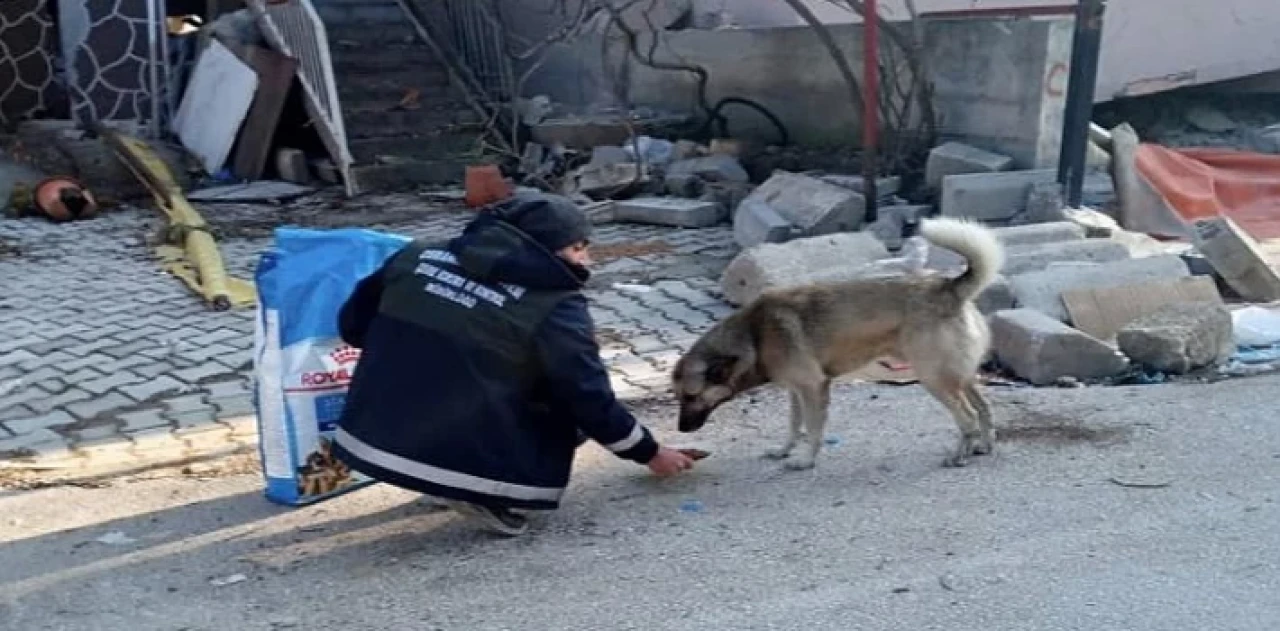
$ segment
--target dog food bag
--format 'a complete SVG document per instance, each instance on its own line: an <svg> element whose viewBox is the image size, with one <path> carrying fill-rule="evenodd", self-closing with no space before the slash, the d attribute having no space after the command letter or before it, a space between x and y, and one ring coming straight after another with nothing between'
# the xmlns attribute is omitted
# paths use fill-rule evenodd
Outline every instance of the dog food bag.
<svg viewBox="0 0 1280 631"><path fill-rule="evenodd" d="M360 280L376 270L393 254L409 241L405 238L362 229L316 230L281 228L275 231L275 243L260 259L256 273L258 305L255 327L255 402L267 498L273 502L296 506L312 503L371 483L332 456L330 445L360 353L340 340L337 318L341 307Z"/></svg>

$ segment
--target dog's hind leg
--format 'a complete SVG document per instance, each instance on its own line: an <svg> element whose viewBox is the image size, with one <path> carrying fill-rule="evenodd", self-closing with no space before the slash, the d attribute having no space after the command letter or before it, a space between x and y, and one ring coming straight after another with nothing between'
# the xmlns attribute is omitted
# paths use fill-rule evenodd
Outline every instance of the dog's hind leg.
<svg viewBox="0 0 1280 631"><path fill-rule="evenodd" d="M800 446L800 452L787 459L783 465L792 470L803 470L813 468L825 437L825 426L827 422L830 397L830 381L824 377L818 384L805 386L798 389L799 400L805 431L805 440Z"/></svg>
<svg viewBox="0 0 1280 631"><path fill-rule="evenodd" d="M967 397L966 389L962 386L963 380L953 375L924 374L919 375L921 385L949 410L961 433L961 437L954 453L944 461L944 466L955 467L962 467L968 464L969 457L975 454L983 440L978 411Z"/></svg>
<svg viewBox="0 0 1280 631"><path fill-rule="evenodd" d="M994 453L997 439L997 434L992 421L992 414L989 402L978 386L976 382L969 382L964 391L965 397L976 412L979 426L982 435L982 439L979 444L974 447L974 455L984 455Z"/></svg>
<svg viewBox="0 0 1280 631"><path fill-rule="evenodd" d="M783 443L777 447L765 451L765 458L780 460L789 457L802 436L801 430L804 419L804 415L800 397L793 389L789 394L790 407L789 432Z"/></svg>

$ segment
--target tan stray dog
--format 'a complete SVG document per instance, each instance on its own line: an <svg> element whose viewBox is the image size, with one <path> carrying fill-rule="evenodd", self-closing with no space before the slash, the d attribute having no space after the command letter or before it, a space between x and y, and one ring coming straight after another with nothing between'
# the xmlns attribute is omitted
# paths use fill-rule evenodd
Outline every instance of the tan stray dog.
<svg viewBox="0 0 1280 631"><path fill-rule="evenodd" d="M922 386L948 409L962 433L954 454L946 459L946 466L965 466L970 456L992 453L996 439L990 408L977 383L977 370L991 343L987 322L973 304L974 298L992 282L1003 264L1003 248L994 234L979 224L942 217L922 222L921 234L930 244L955 251L965 258L969 268L956 278L922 274L813 285L766 292L706 332L676 364L673 375L674 389L680 405L679 431L692 432L701 429L714 409L746 391L769 382L790 390L790 430L783 444L765 454L773 459L786 459L785 467L798 470L812 468L825 436L831 379L853 372L879 357L894 356L910 362Z"/></svg>

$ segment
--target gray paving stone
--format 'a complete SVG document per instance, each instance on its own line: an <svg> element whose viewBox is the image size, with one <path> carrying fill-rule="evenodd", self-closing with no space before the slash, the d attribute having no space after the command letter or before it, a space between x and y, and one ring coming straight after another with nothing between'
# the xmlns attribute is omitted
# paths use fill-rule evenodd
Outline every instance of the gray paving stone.
<svg viewBox="0 0 1280 631"><path fill-rule="evenodd" d="M121 432L128 433L133 433L155 428L172 426L172 422L163 416L163 410L157 407L139 411L122 413L116 417L122 422Z"/></svg>
<svg viewBox="0 0 1280 631"><path fill-rule="evenodd" d="M218 398L241 396L251 392L251 380L246 378L238 378L234 380L218 381L203 384L202 389L210 400Z"/></svg>
<svg viewBox="0 0 1280 631"><path fill-rule="evenodd" d="M130 407L134 404L133 400L117 392L112 392L96 396L86 400L66 405L64 409L80 419L90 419L108 415L112 412L123 408Z"/></svg>
<svg viewBox="0 0 1280 631"><path fill-rule="evenodd" d="M79 382L79 387L96 395L101 395L110 391L126 385L135 384L144 380L144 377L132 372L124 371L118 371L97 379L87 381Z"/></svg>
<svg viewBox="0 0 1280 631"><path fill-rule="evenodd" d="M0 354L0 365L14 365L19 364L37 359L39 357L27 349L19 349Z"/></svg>
<svg viewBox="0 0 1280 631"><path fill-rule="evenodd" d="M232 375L235 373L226 366L218 362L212 361L206 361L195 366L188 368L175 371L171 373L173 377L183 382L190 384L196 384L202 380L224 375Z"/></svg>
<svg viewBox="0 0 1280 631"><path fill-rule="evenodd" d="M160 375L135 383L120 387L118 390L133 400L138 402L147 401L166 393L177 393L182 391L187 385L167 375Z"/></svg>
<svg viewBox="0 0 1280 631"><path fill-rule="evenodd" d="M57 426L73 424L76 420L64 410L56 410L46 414L20 419L4 421L3 425L14 435L21 436L42 429L49 429Z"/></svg>
<svg viewBox="0 0 1280 631"><path fill-rule="evenodd" d="M167 414L179 414L188 412L203 411L208 411L212 410L212 406L205 401L205 395L202 393L195 393L166 399L162 401Z"/></svg>
<svg viewBox="0 0 1280 631"><path fill-rule="evenodd" d="M96 369L96 367L109 364L113 359L109 356L98 353L92 353L88 355L75 357L59 365L61 369L68 372L77 371L84 369Z"/></svg>
<svg viewBox="0 0 1280 631"><path fill-rule="evenodd" d="M14 437L0 439L0 457L10 454L17 455L48 448L65 448L66 443L64 438L51 430L43 428Z"/></svg>
<svg viewBox="0 0 1280 631"><path fill-rule="evenodd" d="M214 407L210 406L206 409L181 412L165 413L164 417L173 423L175 427L175 435L181 435L200 431L223 430L227 428L216 423L216 416Z"/></svg>
<svg viewBox="0 0 1280 631"><path fill-rule="evenodd" d="M220 343L203 347L199 347L192 349L183 349L180 353L180 357L196 363L206 362L210 360L229 355L236 354L240 349L224 343Z"/></svg>
<svg viewBox="0 0 1280 631"><path fill-rule="evenodd" d="M134 340L125 342L102 348L100 352L118 360L122 360L126 358L135 358L139 356L139 352L155 346L155 342L148 339L136 339Z"/></svg>
<svg viewBox="0 0 1280 631"><path fill-rule="evenodd" d="M26 405L32 409L38 414L47 414L65 408L66 405L91 399L93 395L81 389L73 387L64 391L31 401Z"/></svg>
<svg viewBox="0 0 1280 631"><path fill-rule="evenodd" d="M96 441L101 441L120 436L120 431L118 426L114 423L110 423L77 430L76 429L72 443L73 448Z"/></svg>
<svg viewBox="0 0 1280 631"><path fill-rule="evenodd" d="M256 410L253 405L250 393L246 392L238 395L219 397L211 397L206 400L215 407L215 416L217 420L256 415Z"/></svg>

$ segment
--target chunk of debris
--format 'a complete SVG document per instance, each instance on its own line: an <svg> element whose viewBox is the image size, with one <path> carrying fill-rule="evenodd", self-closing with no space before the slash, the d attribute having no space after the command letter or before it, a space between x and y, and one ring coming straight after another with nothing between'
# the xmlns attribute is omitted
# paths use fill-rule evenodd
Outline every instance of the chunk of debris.
<svg viewBox="0 0 1280 631"><path fill-rule="evenodd" d="M926 163L926 186L933 190L940 189L946 176L979 173L991 173L1012 170L1015 161L1010 157L981 149L959 142L948 142L931 150Z"/></svg>
<svg viewBox="0 0 1280 631"><path fill-rule="evenodd" d="M717 154L707 156L685 159L672 163L666 167L665 174L666 178L678 178L695 177L710 182L749 182L749 175L736 158L730 155Z"/></svg>
<svg viewBox="0 0 1280 631"><path fill-rule="evenodd" d="M727 210L717 202L694 200L672 197L640 197L615 201L615 216L617 220L638 223L688 228L702 228L714 226L726 218Z"/></svg>
<svg viewBox="0 0 1280 631"><path fill-rule="evenodd" d="M756 245L768 243L783 243L796 237L797 229L770 205L761 199L749 197L739 204L734 212L733 223L734 240L740 245L747 244Z"/></svg>
<svg viewBox="0 0 1280 631"><path fill-rule="evenodd" d="M1120 330L1117 336L1118 347L1134 361L1152 370L1172 374L1183 374L1199 368L1225 362L1235 350L1231 314L1224 306L1210 303L1168 304L1154 312L1135 320Z"/></svg>
<svg viewBox="0 0 1280 631"><path fill-rule="evenodd" d="M1255 241L1241 230L1232 220L1226 217L1216 217L1195 221L1193 229L1193 240L1196 248L1211 263L1213 267L1240 296L1251 302L1268 302L1280 300L1280 275L1270 267Z"/></svg>
<svg viewBox="0 0 1280 631"><path fill-rule="evenodd" d="M275 165L280 178L285 181L297 184L307 184L311 178L306 154L300 149L286 147L278 150L276 154Z"/></svg>
<svg viewBox="0 0 1280 631"><path fill-rule="evenodd" d="M1170 281L1161 281L1064 291L1062 299L1074 327L1099 339L1112 340L1123 327L1135 320L1155 312L1168 305L1176 304L1204 303L1221 306L1223 302L1212 280L1201 276L1191 276Z"/></svg>
<svg viewBox="0 0 1280 631"><path fill-rule="evenodd" d="M1125 371L1129 364L1124 356L1103 342L1033 309L1019 308L997 312L991 316L992 347L998 361L1020 377L1035 385L1051 385L1064 377L1089 380L1115 376Z"/></svg>
<svg viewBox="0 0 1280 631"><path fill-rule="evenodd" d="M761 201L772 207L775 212L795 227L797 236L808 237L859 229L865 218L865 200L860 194L810 177L778 170L763 184L754 190L744 203L751 199ZM740 246L747 248L757 245L761 242L739 242Z"/></svg>
<svg viewBox="0 0 1280 631"><path fill-rule="evenodd" d="M819 177L825 182L848 189L860 194L865 194L865 177L858 175L828 174ZM901 178L896 176L876 178L876 190L878 199L887 199L897 194L901 188Z"/></svg>
<svg viewBox="0 0 1280 631"><path fill-rule="evenodd" d="M864 227L864 230L876 236L891 250L895 251L902 247L905 233L907 227L916 225L930 213L932 207L916 205L891 205L878 208L878 216L876 221Z"/></svg>
<svg viewBox="0 0 1280 631"><path fill-rule="evenodd" d="M1220 134L1233 131L1238 128L1238 123L1218 109L1202 104L1189 107L1184 113L1184 117L1188 123L1202 131L1214 134Z"/></svg>
<svg viewBox="0 0 1280 631"><path fill-rule="evenodd" d="M1006 250L1022 246L1029 246L1062 242L1084 240L1085 230L1074 223L1065 221L1048 223L994 228L993 232ZM958 253L943 248L935 247L929 250L928 266L937 269L949 269L963 266L963 260Z"/></svg>
<svg viewBox="0 0 1280 631"><path fill-rule="evenodd" d="M1064 322L1069 321L1069 315L1062 299L1062 293L1069 290L1139 284L1152 281L1171 280L1190 276L1190 272L1179 256L1157 256L1137 259L1129 259L1103 264L1060 263L1051 265L1043 270L1012 277L1010 281L1018 306L1037 310L1049 317Z"/></svg>
<svg viewBox="0 0 1280 631"><path fill-rule="evenodd" d="M763 290L808 283L818 274L845 271L851 278L863 273L862 266L889 257L889 252L874 236L859 232L834 234L793 240L782 244L763 244L745 250L732 260L722 275L721 284L726 299L733 304L743 304L755 299Z"/></svg>
<svg viewBox="0 0 1280 631"><path fill-rule="evenodd" d="M1061 221L1066 218L1064 211L1066 207L1063 188L1057 181L1033 183L1029 191L1025 210L1021 218L1032 224Z"/></svg>
<svg viewBox="0 0 1280 631"><path fill-rule="evenodd" d="M1108 263L1130 258L1129 249L1122 243L1104 239L1087 239L1083 240L1010 247L1006 248L1006 260L1001 272L1011 277L1031 272L1043 270L1056 263Z"/></svg>
<svg viewBox="0 0 1280 631"><path fill-rule="evenodd" d="M592 198L602 198L620 195L649 182L648 170L641 165L633 163L619 163L617 164L591 164L583 166L566 177L562 189L563 194L570 196L580 193Z"/></svg>
<svg viewBox="0 0 1280 631"><path fill-rule="evenodd" d="M1030 191L1034 185L1056 181L1057 173L1052 169L1024 171L949 175L943 179L941 187L941 215L949 217L965 217L987 222L1008 222L1026 211Z"/></svg>

